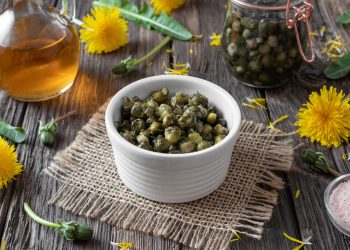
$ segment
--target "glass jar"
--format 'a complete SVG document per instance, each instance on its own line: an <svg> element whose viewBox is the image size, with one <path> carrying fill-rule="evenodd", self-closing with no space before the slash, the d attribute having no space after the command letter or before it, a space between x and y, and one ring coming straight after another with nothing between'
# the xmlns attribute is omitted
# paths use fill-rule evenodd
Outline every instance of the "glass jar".
<svg viewBox="0 0 350 250"><path fill-rule="evenodd" d="M310 29L308 20L312 11L312 5L299 0L230 0L227 6L227 12L224 26L222 36L221 48L227 65L234 76L244 84L252 87L261 88L268 88L275 87L284 83L292 76L293 71L300 67L303 58L310 63L314 58L314 54L312 49L311 38L307 44L307 33ZM309 47L311 50L311 59L306 58L304 51ZM305 25L300 24L304 21Z"/></svg>
<svg viewBox="0 0 350 250"><path fill-rule="evenodd" d="M27 0L8 0L8 8L0 14L0 90L4 90L9 96L22 101L40 101L52 98L64 92L71 87L78 72L80 58L79 39L77 31L70 21L69 13L74 15L75 5L75 1L68 1L69 6L63 5L66 15L62 15L59 11L49 6L41 5L41 1Z"/></svg>
<svg viewBox="0 0 350 250"><path fill-rule="evenodd" d="M336 189L342 183L350 181L350 174L346 174L337 178L330 183L327 187L324 194L324 202L326 207L327 213L331 221L336 228L341 232L347 236L350 237L350 223L343 218L339 217L335 211L333 211L331 204L331 196L335 188Z"/></svg>

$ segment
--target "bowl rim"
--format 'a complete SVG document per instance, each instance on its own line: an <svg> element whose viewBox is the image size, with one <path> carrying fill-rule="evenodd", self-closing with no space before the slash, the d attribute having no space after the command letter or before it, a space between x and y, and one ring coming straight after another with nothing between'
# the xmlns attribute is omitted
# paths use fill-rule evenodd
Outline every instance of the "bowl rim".
<svg viewBox="0 0 350 250"><path fill-rule="evenodd" d="M344 226L344 222L343 221L334 211L331 207L330 202L330 198L333 191L338 185L344 182L349 181L350 181L350 174L343 174L332 181L328 184L324 193L324 200L325 206L329 216L332 219L336 220L336 223ZM350 227L347 223L345 227L350 228Z"/></svg>
<svg viewBox="0 0 350 250"><path fill-rule="evenodd" d="M207 80L196 77L191 76L175 75L158 75L148 77L132 82L126 86L121 89L113 96L108 104L105 115L105 120L106 124L107 132L111 138L110 139L116 140L123 144L128 150L135 151L141 154L146 155L150 157L154 157L171 159L182 158L188 158L196 156L201 156L206 154L210 151L213 151L220 148L225 146L233 137L238 134L241 126L241 111L239 106L234 97L221 87ZM120 98L124 96L123 93L127 92L135 87L146 84L148 82L164 80L175 80L173 79L181 81L199 81L202 85L206 85L211 88L215 89L220 95L230 100L230 101L234 107L236 112L232 127L229 131L229 133L221 142L206 149L199 151L189 153L171 154L164 153L151 151L140 148L124 139L119 133L116 128L114 124L113 118L113 114L116 110L115 109L116 104Z"/></svg>

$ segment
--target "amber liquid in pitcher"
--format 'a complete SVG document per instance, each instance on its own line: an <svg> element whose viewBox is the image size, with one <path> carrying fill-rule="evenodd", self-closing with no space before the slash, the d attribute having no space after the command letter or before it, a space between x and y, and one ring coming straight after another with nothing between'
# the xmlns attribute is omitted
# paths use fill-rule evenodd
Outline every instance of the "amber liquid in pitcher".
<svg viewBox="0 0 350 250"><path fill-rule="evenodd" d="M39 13L17 18L12 31L14 36L19 35L21 39L15 39L15 42L11 42L5 47L0 43L0 89L5 90L7 94L17 99L25 101L39 101L52 98L66 91L72 84L77 74L79 63L79 39L76 29L69 23L63 24L64 19L53 19L50 13Z"/></svg>

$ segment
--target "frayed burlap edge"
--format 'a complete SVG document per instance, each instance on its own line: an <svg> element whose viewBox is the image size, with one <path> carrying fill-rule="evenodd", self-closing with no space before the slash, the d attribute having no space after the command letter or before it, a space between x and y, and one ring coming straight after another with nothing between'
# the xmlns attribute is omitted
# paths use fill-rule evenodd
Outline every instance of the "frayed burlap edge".
<svg viewBox="0 0 350 250"><path fill-rule="evenodd" d="M260 180L252 191L250 200L238 217L237 223L226 228L213 228L187 223L157 212L144 211L135 204L124 203L117 199L106 198L103 194L93 193L83 187L79 187L79 183L72 183L69 178L69 173L72 169L69 163L70 159L64 158L67 151L80 150L80 144L90 138L93 143L93 137L97 130L104 130L104 105L91 119L88 124L83 127L72 144L64 150L58 153L49 167L43 171L50 176L63 183L56 194L48 203L54 205L72 213L92 218L98 218L103 222L129 230L134 230L156 235L160 235L191 247L203 249L226 249L230 243L230 239L234 236L231 230L260 240L263 229L264 223L272 217L273 207L277 202L278 191L284 187L284 180L276 174L276 171L288 172L291 168L293 159L293 147L286 142L272 140L277 136L278 131L269 129L264 124L257 124L251 121L242 121L241 133L250 134L271 138L270 147L265 153L266 167L262 171Z"/></svg>

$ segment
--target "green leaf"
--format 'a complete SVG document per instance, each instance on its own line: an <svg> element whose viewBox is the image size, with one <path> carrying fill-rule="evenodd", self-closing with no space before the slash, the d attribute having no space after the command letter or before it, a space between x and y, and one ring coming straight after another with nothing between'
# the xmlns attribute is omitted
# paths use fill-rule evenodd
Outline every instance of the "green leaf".
<svg viewBox="0 0 350 250"><path fill-rule="evenodd" d="M344 54L343 57L336 61L332 62L325 68L324 73L327 78L335 80L346 76L350 71L350 52L348 52Z"/></svg>
<svg viewBox="0 0 350 250"><path fill-rule="evenodd" d="M339 15L336 19L336 23L345 24L346 24L350 23L350 11L349 11L345 13L340 16Z"/></svg>
<svg viewBox="0 0 350 250"><path fill-rule="evenodd" d="M24 129L19 127L14 127L9 124L5 121L1 119L0 120L0 135L1 135L7 138L16 143L21 143L25 141L26 137L27 137Z"/></svg>
<svg viewBox="0 0 350 250"><path fill-rule="evenodd" d="M92 2L94 6L107 6L112 5L118 7L121 13L121 16L128 20L132 21L142 26L147 29L152 29L165 35L170 36L176 39L186 41L190 40L192 38L192 34L183 26L177 21L171 17L164 13L157 15L151 5L145 3L140 10L137 7L137 6L128 0L100 0Z"/></svg>

